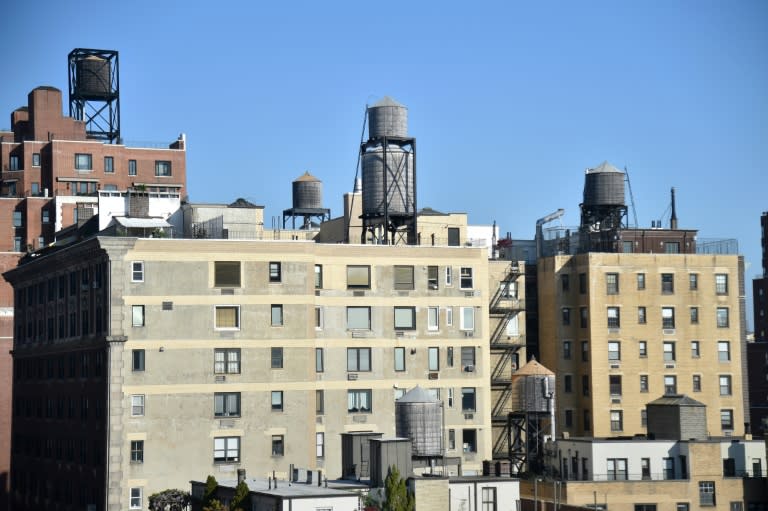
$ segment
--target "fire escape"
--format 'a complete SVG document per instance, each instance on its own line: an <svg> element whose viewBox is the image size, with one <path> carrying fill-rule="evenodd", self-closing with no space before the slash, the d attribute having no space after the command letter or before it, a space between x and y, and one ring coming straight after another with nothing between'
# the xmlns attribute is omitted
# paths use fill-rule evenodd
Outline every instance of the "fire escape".
<svg viewBox="0 0 768 511"><path fill-rule="evenodd" d="M509 459L508 440L509 436L508 413L513 411L514 404L512 386L512 376L518 369L520 362L519 350L525 346L525 336L516 331L509 331L508 325L520 312L525 310L525 301L518 298L518 280L525 270L515 261L508 266L497 290L490 300L489 309L491 325L495 325L490 338L491 359L493 367L491 375L491 387L494 398L492 408L492 425L494 432L493 459Z"/></svg>

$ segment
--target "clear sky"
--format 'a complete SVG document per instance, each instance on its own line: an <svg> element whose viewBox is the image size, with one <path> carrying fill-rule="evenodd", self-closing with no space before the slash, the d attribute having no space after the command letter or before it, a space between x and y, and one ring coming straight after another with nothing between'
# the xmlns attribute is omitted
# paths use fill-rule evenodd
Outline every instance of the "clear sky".
<svg viewBox="0 0 768 511"><path fill-rule="evenodd" d="M578 225L585 169L606 161L629 170L639 225L668 218L669 188L676 187L679 227L698 229L700 238L736 238L747 262L747 289L760 270L759 217L768 207L768 2L760 0L497 2L412 1L408 2L108 1L70 0L26 2L11 0L3 7L0 28L4 45L0 95L0 127L9 128L11 110L26 103L27 92L41 84L61 88L67 105L67 55L74 47L119 50L122 134L126 142L169 142L186 132L189 195L192 202L230 202L241 196L265 207L265 224L291 206L291 181L308 170L324 182L324 205L339 215L342 193L352 190L365 106L388 94L409 107L409 131L417 140L418 204L444 211L465 211L473 224L498 223L503 234L532 239L536 219L564 207L563 225Z"/></svg>

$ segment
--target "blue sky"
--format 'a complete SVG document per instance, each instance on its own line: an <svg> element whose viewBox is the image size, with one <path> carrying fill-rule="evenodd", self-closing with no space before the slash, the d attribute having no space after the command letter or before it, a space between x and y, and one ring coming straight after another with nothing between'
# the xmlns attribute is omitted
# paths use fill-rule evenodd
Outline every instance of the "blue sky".
<svg viewBox="0 0 768 511"><path fill-rule="evenodd" d="M37 85L53 85L67 91L67 54L74 48L114 49L120 51L121 129L126 142L170 142L183 131L188 137L188 183L192 202L230 202L241 196L264 206L267 223L291 205L291 181L308 170L324 182L324 203L336 215L341 211L341 195L352 188L365 106L388 94L409 107L409 131L418 143L418 206L468 213L471 224L499 223L501 230L519 238L533 237L535 219L563 207L565 226L578 224L584 169L607 161L629 169L639 223L645 227L667 211L670 187L676 187L679 227L699 229L701 238L736 238L747 262L747 288L760 271L759 216L768 206L768 1L524 2L316 2L62 1L12 2L4 8L0 28L5 45L0 95L0 127L8 128L10 111L26 103L26 94Z"/></svg>

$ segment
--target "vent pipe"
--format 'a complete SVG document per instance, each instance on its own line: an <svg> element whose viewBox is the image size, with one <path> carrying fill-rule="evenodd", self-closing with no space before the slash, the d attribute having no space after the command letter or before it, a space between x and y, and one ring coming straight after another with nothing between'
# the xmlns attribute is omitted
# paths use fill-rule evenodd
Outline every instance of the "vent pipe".
<svg viewBox="0 0 768 511"><path fill-rule="evenodd" d="M676 230L678 225L676 211L675 189L673 186L671 189L671 212L670 225L670 229Z"/></svg>

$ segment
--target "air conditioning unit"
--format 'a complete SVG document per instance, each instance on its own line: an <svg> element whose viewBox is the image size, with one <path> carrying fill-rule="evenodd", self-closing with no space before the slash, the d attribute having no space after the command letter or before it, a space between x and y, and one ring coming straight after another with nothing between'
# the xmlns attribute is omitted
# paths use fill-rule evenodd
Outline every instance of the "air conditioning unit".
<svg viewBox="0 0 768 511"><path fill-rule="evenodd" d="M467 372L474 372L475 368L474 365L470 365L472 364L464 366L464 371Z"/></svg>
<svg viewBox="0 0 768 511"><path fill-rule="evenodd" d="M316 416L316 423L319 424L323 424L323 416Z"/></svg>
<svg viewBox="0 0 768 511"><path fill-rule="evenodd" d="M464 333L465 337L473 337L474 335L474 331L465 331Z"/></svg>
<svg viewBox="0 0 768 511"><path fill-rule="evenodd" d="M612 369L618 369L620 368L620 364L619 364L613 363L615 364L611 364L610 367Z"/></svg>
<svg viewBox="0 0 768 511"><path fill-rule="evenodd" d="M222 383L226 381L226 376L224 375L216 375L215 378L215 382L218 383Z"/></svg>
<svg viewBox="0 0 768 511"><path fill-rule="evenodd" d="M432 372L428 373L428 379L431 380L435 380L439 378L439 373L437 372Z"/></svg>
<svg viewBox="0 0 768 511"><path fill-rule="evenodd" d="M611 397L611 403L614 404L620 404L621 402L621 398L617 397L613 397L612 399Z"/></svg>
<svg viewBox="0 0 768 511"><path fill-rule="evenodd" d="M676 367L674 363L669 363L671 364L665 364L665 369L674 369Z"/></svg>
<svg viewBox="0 0 768 511"><path fill-rule="evenodd" d="M516 363L511 363L511 365L510 366L512 371L516 371L517 369L518 368Z"/></svg>
<svg viewBox="0 0 768 511"><path fill-rule="evenodd" d="M473 420L474 418L474 414L472 413L465 413L464 416L465 420Z"/></svg>
<svg viewBox="0 0 768 511"><path fill-rule="evenodd" d="M674 335L675 333L675 329L663 329L663 334L666 335Z"/></svg>
<svg viewBox="0 0 768 511"><path fill-rule="evenodd" d="M358 379L358 374L354 373L348 373L347 378L348 380L353 381Z"/></svg>

